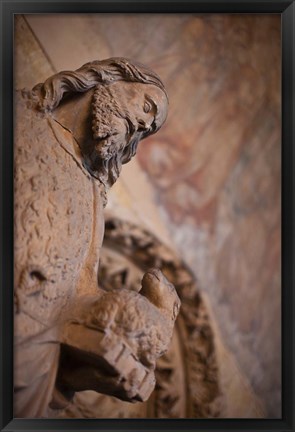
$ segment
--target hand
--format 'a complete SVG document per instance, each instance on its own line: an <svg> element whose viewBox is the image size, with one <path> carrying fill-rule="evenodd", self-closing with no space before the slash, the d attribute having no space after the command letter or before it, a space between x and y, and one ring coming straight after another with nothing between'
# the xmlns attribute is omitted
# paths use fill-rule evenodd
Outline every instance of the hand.
<svg viewBox="0 0 295 432"><path fill-rule="evenodd" d="M141 293L124 289L105 292L101 297L80 301L79 306L75 308L75 314L65 324L62 340L60 364L57 385L63 393L87 390L94 390L101 393L109 394L130 402L147 400L154 388L155 382L154 372L156 359L167 350L172 336L173 326L179 310L180 302L173 285L169 283L160 270L151 269L143 276Z"/></svg>

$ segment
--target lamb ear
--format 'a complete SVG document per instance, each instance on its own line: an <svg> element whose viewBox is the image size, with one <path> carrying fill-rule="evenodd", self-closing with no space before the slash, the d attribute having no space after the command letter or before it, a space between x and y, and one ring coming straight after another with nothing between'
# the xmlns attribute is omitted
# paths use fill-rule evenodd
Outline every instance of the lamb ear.
<svg viewBox="0 0 295 432"><path fill-rule="evenodd" d="M148 300L158 308L168 310L166 311L171 311L171 291L170 287L175 288L168 281L160 270L154 268L147 271L143 277L142 282L142 287L139 293L148 299Z"/></svg>

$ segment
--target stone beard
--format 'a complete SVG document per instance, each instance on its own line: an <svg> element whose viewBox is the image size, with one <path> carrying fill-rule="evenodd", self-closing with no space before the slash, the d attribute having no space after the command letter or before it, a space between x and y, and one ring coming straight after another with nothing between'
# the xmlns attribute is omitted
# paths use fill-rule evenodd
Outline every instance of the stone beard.
<svg viewBox="0 0 295 432"><path fill-rule="evenodd" d="M138 121L123 101L124 99L122 92L119 87L115 88L109 85L98 84L95 89L93 97L92 110L92 127L93 137L95 144L91 143L83 151L86 166L93 176L98 178L104 184L107 189L115 183L119 176L123 164L128 163L136 153L137 147L140 140L144 134L136 130Z"/></svg>

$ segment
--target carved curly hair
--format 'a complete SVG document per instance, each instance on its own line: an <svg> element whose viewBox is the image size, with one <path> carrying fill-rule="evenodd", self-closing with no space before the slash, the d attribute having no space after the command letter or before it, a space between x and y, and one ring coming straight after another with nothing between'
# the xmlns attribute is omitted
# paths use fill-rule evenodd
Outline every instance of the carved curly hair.
<svg viewBox="0 0 295 432"><path fill-rule="evenodd" d="M88 62L75 71L62 71L50 77L43 83L38 84L26 95L36 103L36 108L42 112L49 112L55 109L66 94L81 92L85 92L99 84L110 84L117 81L122 81L137 82L147 84L152 84L158 87L167 95L163 84L158 75L143 65L125 58L115 57L104 60Z"/></svg>

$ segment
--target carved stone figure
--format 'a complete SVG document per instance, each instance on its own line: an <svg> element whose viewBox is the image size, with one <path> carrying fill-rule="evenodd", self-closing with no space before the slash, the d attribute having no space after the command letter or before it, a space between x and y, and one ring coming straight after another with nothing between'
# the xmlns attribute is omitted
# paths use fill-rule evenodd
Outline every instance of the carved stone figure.
<svg viewBox="0 0 295 432"><path fill-rule="evenodd" d="M34 87L31 91L24 90L16 94L15 165L15 336L15 417L46 417L48 408L60 408L66 406L77 390L92 390L112 395L128 401L144 401L150 396L155 384L154 372L156 359L168 349L174 323L181 303L174 288L157 269L147 271L142 282L142 291L134 292L124 288L114 291L106 292L97 285L97 274L104 229L103 208L106 203L106 192L119 176L122 164L126 163L134 156L139 141L158 130L167 117L167 95L159 77L143 66L122 58L114 58L103 61L89 62L74 72L61 72Z"/></svg>
<svg viewBox="0 0 295 432"><path fill-rule="evenodd" d="M101 252L98 276L99 284L106 292L112 292L116 289L121 290L122 286L127 290L138 292L143 271L151 267L160 267L165 276L174 284L181 301L181 307L168 351L157 360L155 369L156 385L151 397L145 402L131 404L109 396L90 391L76 393L72 401L64 410L52 411L52 415L62 418L201 418L223 417L226 407L226 403L219 381L218 361L212 324L207 308L195 277L180 258L150 232L137 225L110 215L109 210L106 216L104 241Z"/></svg>

